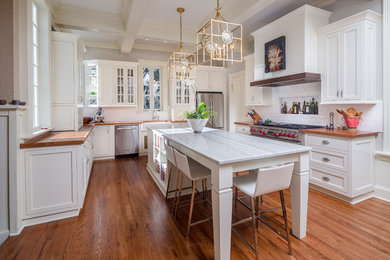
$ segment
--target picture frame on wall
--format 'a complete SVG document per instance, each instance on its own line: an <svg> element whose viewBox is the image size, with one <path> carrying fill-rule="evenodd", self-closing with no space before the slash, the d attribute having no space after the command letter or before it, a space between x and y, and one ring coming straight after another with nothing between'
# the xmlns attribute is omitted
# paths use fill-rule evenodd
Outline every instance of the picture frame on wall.
<svg viewBox="0 0 390 260"><path fill-rule="evenodd" d="M273 72L286 69L286 61L285 40L285 36L281 36L281 37L275 39L269 42L265 43L265 73Z"/></svg>

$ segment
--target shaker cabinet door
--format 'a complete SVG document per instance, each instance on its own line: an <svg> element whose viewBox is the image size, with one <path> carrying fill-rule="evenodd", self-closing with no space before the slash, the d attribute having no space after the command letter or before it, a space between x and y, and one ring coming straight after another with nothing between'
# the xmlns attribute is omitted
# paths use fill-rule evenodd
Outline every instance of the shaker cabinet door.
<svg viewBox="0 0 390 260"><path fill-rule="evenodd" d="M99 91L100 91L99 95L100 101L99 105L112 105L113 103L113 99L114 73L114 69L112 66L108 65L101 65L99 68L99 81L100 79L99 87Z"/></svg>

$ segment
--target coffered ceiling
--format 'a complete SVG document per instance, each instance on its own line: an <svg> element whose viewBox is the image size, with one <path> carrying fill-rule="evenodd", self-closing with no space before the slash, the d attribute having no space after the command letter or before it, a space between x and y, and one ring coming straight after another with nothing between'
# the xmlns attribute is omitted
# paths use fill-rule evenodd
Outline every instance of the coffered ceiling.
<svg viewBox="0 0 390 260"><path fill-rule="evenodd" d="M183 39L185 48L192 51L196 40L196 31L209 19L215 16L216 0L91 0L52 0L54 8L53 17L54 25L56 29L81 35L88 47L95 47L117 49L124 53L129 53L133 48L147 50L172 51L177 48L179 37L179 16L176 11L176 7L183 7L187 10L183 13ZM230 21L244 24L244 39L249 39L249 33L282 16L300 6L307 3L320 7L324 7L337 0L220 0L223 17Z"/></svg>

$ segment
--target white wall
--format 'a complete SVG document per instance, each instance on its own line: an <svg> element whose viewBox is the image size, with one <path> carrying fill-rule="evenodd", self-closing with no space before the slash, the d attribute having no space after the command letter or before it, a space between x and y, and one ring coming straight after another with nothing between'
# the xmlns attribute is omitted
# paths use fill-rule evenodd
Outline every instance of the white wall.
<svg viewBox="0 0 390 260"><path fill-rule="evenodd" d="M333 13L331 14L329 22L331 23L344 18L348 17L352 15L366 10L369 9L376 12L381 13L382 13L382 0L343 0L341 1L337 1L327 6L326 7L325 9L331 12Z"/></svg>

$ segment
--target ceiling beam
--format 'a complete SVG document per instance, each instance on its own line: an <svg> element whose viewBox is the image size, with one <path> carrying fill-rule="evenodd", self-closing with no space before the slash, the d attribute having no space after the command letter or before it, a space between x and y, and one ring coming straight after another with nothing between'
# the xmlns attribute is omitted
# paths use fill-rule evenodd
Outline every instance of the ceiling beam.
<svg viewBox="0 0 390 260"><path fill-rule="evenodd" d="M125 24L125 33L121 43L121 53L130 53L133 46L139 30L141 26L144 19L143 19L150 1L151 0L133 0L128 2L128 6L127 10L128 10L127 16L125 19L126 23ZM123 1L122 4L127 2Z"/></svg>

